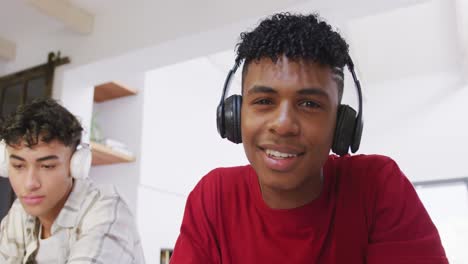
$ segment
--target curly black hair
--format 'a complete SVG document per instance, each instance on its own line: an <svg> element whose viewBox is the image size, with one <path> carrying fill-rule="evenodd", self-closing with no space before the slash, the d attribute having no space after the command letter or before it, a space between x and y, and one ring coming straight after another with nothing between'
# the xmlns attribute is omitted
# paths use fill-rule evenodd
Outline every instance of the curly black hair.
<svg viewBox="0 0 468 264"><path fill-rule="evenodd" d="M75 149L80 142L83 129L77 118L55 100L47 98L38 98L29 103L19 106L16 111L9 115L1 125L0 130L0 140L4 140L6 144L11 145L21 144L23 140L26 146L31 147L42 141L47 143L53 140L57 140L65 145Z"/></svg>
<svg viewBox="0 0 468 264"><path fill-rule="evenodd" d="M339 89L339 99L341 100L343 89L343 68L348 63L349 57L349 47L344 39L316 14L305 15L286 13L279 13L271 16L262 21L253 31L241 33L239 42L236 47L237 48L236 65L244 61L243 72L243 78L250 62L258 60L262 58L270 58L275 64L279 57L283 55L290 59L297 60L303 59L308 60L324 65L329 66L332 70Z"/></svg>

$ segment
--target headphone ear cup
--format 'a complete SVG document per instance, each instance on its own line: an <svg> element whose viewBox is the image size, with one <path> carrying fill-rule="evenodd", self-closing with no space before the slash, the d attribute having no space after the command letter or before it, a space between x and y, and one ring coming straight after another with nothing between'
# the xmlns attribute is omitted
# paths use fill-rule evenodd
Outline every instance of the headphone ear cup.
<svg viewBox="0 0 468 264"><path fill-rule="evenodd" d="M334 138L332 146L332 151L338 155L342 156L348 153L349 149L353 142L353 138L354 134L356 119L356 111L348 105L340 105L337 112L337 119L335 131Z"/></svg>
<svg viewBox="0 0 468 264"><path fill-rule="evenodd" d="M6 144L4 140L0 141L0 177L8 178L8 154L6 148Z"/></svg>
<svg viewBox="0 0 468 264"><path fill-rule="evenodd" d="M241 129L241 116L242 96L238 95L233 95L225 99L224 106L224 123L225 135L228 140L237 144L242 142Z"/></svg>
<svg viewBox="0 0 468 264"><path fill-rule="evenodd" d="M77 149L73 154L70 163L70 168L71 176L76 179L83 179L88 177L91 166L92 158L92 153L89 147L84 147Z"/></svg>
<svg viewBox="0 0 468 264"><path fill-rule="evenodd" d="M362 120L357 122L353 137L353 141L351 145L351 150L353 153L357 152L360 146L360 144L362 136L363 128L363 124Z"/></svg>
<svg viewBox="0 0 468 264"><path fill-rule="evenodd" d="M224 110L223 112L224 106L224 102L223 102L219 104L217 108L217 130L219 134L222 138L226 138L224 116Z"/></svg>

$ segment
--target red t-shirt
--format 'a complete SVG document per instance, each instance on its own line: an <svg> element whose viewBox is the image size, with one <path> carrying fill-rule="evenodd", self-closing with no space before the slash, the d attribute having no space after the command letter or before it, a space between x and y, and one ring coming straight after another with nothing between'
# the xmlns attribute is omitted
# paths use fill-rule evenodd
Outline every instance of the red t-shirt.
<svg viewBox="0 0 468 264"><path fill-rule="evenodd" d="M337 157L333 155L329 157L323 169L324 175L324 186L319 198L299 208L279 210L269 208L262 199L258 179L255 172L251 166L215 169L202 179L188 197L180 235L177 241L170 264L204 263L275 264L347 263L392 264L402 263L413 264L448 264L437 230L417 195L413 187L394 161L387 157L374 155L364 155Z"/></svg>

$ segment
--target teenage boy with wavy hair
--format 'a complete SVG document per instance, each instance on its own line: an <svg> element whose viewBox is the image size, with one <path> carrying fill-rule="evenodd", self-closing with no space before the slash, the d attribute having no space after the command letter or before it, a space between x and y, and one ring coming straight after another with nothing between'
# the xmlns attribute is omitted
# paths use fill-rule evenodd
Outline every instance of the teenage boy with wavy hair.
<svg viewBox="0 0 468 264"><path fill-rule="evenodd" d="M31 103L21 106L2 123L0 131L0 139L4 144L2 152L6 154L4 159L2 176L7 176L18 199L14 203L7 216L2 220L0 228L0 263L16 264L21 263L144 263L141 245L131 212L113 186L96 186L86 177L89 169L91 154L88 148L80 145L83 128L78 120L66 109L52 99L37 99Z"/></svg>

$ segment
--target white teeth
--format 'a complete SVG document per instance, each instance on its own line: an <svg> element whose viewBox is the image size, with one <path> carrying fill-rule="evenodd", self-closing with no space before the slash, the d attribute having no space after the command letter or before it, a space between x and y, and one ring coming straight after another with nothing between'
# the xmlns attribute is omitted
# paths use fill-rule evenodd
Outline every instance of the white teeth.
<svg viewBox="0 0 468 264"><path fill-rule="evenodd" d="M297 154L283 153L278 151L267 149L265 151L268 156L271 156L277 158L286 158L297 157Z"/></svg>

